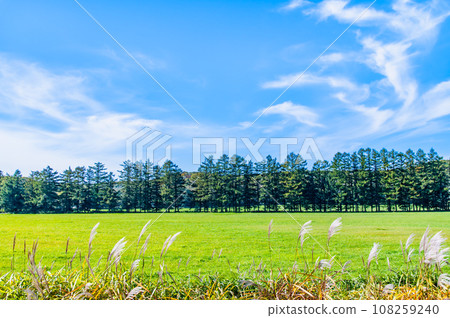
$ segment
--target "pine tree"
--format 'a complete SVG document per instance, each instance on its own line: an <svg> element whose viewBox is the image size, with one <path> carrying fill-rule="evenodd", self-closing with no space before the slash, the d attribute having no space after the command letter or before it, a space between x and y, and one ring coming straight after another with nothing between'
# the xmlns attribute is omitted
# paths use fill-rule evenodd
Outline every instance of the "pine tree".
<svg viewBox="0 0 450 318"><path fill-rule="evenodd" d="M230 176L228 186L230 190L226 192L231 195L231 206L234 212L240 212L244 199L243 197L244 193L243 177L245 169L246 163L244 158L236 155L231 158L230 163L230 167L229 172Z"/></svg>
<svg viewBox="0 0 450 318"><path fill-rule="evenodd" d="M259 206L259 202L258 197L259 197L258 190L258 185L255 180L256 174L255 176L254 166L252 160L243 166L242 192L242 196L243 200L242 205L245 211L248 212L252 210L252 208Z"/></svg>
<svg viewBox="0 0 450 318"><path fill-rule="evenodd" d="M372 160L372 171L373 175L372 180L372 187L371 204L374 205L377 212L381 211L381 205L383 197L383 190L381 180L381 168L382 164L381 160L381 156L379 152L373 149L371 154Z"/></svg>
<svg viewBox="0 0 450 318"><path fill-rule="evenodd" d="M428 167L429 178L431 181L430 187L431 191L430 196L430 207L434 210L440 210L445 209L448 204L448 189L447 168L443 158L438 155L434 149L431 149L428 155Z"/></svg>
<svg viewBox="0 0 450 318"><path fill-rule="evenodd" d="M371 173L370 150L361 149L357 152L358 164L358 169L356 181L357 192L357 204L361 206L364 212L368 211L367 210L367 206L370 201L371 187L371 179L372 175Z"/></svg>
<svg viewBox="0 0 450 318"><path fill-rule="evenodd" d="M219 198L220 194L216 191L219 187L219 175L215 164L212 155L203 161L198 170L198 174L196 174L196 182L197 186L195 190L196 196L201 208L205 211L213 211L217 210Z"/></svg>
<svg viewBox="0 0 450 318"><path fill-rule="evenodd" d="M184 179L182 175L182 170L178 168L179 167L169 160L163 164L162 169L162 178L163 182L162 193L163 201L169 212L172 208L176 212L178 212L181 206L182 202L182 197L184 190L185 183Z"/></svg>
<svg viewBox="0 0 450 318"><path fill-rule="evenodd" d="M40 205L40 201L42 197L40 194L41 189L40 172L36 171L31 172L29 177L25 178L24 185L24 191L25 209L27 213L39 213Z"/></svg>
<svg viewBox="0 0 450 318"><path fill-rule="evenodd" d="M109 172L106 178L106 185L104 195L104 199L103 197L102 202L106 205L104 206L108 209L108 213L116 210L119 204L120 197L119 192L117 189L117 182L112 172Z"/></svg>
<svg viewBox="0 0 450 318"><path fill-rule="evenodd" d="M142 211L147 212L148 212L153 209L152 208L152 203L153 199L152 194L151 187L153 175L153 166L149 161L145 161L142 166L141 185L141 207Z"/></svg>
<svg viewBox="0 0 450 318"><path fill-rule="evenodd" d="M64 213L72 213L75 205L75 183L74 179L75 175L74 171L70 167L62 173L61 178L61 187L60 185L61 191L60 195L61 207L61 211Z"/></svg>
<svg viewBox="0 0 450 318"><path fill-rule="evenodd" d="M228 155L224 154L218 159L216 164L212 166L212 179L217 181L213 183L210 183L211 193L211 197L214 198L214 202L215 212L219 209L223 212L223 211L227 212L229 208L233 205L234 198L233 187L233 182L231 172L231 164Z"/></svg>
<svg viewBox="0 0 450 318"><path fill-rule="evenodd" d="M1 178L4 179L1 184L0 195L0 203L2 207L6 212L15 213L20 213L24 211L25 204L24 195L24 181L20 171L16 170L12 176L8 176Z"/></svg>
<svg viewBox="0 0 450 318"><path fill-rule="evenodd" d="M336 197L335 198L337 206L338 211L342 211L344 206L346 211L348 210L349 198L351 195L351 191L348 186L347 182L347 176L348 170L345 169L344 162L344 154L339 152L335 154L331 164L330 170L331 168L330 176L332 179L335 186L335 193Z"/></svg>
<svg viewBox="0 0 450 318"><path fill-rule="evenodd" d="M89 167L90 173L92 173L92 181L91 194L92 192L91 199L91 206L95 211L99 211L105 207L105 197L107 186L108 173L106 168L103 163L97 162L91 167Z"/></svg>
<svg viewBox="0 0 450 318"><path fill-rule="evenodd" d="M130 161L126 161L121 165L123 169L119 171L119 180L121 199L121 208L128 212L132 209L134 201L134 196L133 173L133 163Z"/></svg>
<svg viewBox="0 0 450 318"><path fill-rule="evenodd" d="M281 165L277 162L276 158L272 158L271 155L267 156L265 161L261 164L260 168L262 169L259 181L261 185L261 190L260 192L265 211L278 211L278 205L280 204L284 205L284 199L282 196L282 192L280 180L281 176Z"/></svg>
<svg viewBox="0 0 450 318"><path fill-rule="evenodd" d="M150 186L150 195L152 199L152 207L154 212L157 212L161 210L164 206L164 204L162 196L162 173L161 169L158 165L154 165L152 171L153 169L152 175L153 175Z"/></svg>
<svg viewBox="0 0 450 318"><path fill-rule="evenodd" d="M86 171L86 167L76 167L74 170L73 183L74 181L74 195L73 197L75 209L78 213L83 211L88 212L84 210L85 205L86 207L85 200L86 202L88 196L87 193Z"/></svg>
<svg viewBox="0 0 450 318"><path fill-rule="evenodd" d="M413 210L414 212L417 208L419 198L419 194L420 188L419 190L420 183L417 176L416 167L417 166L415 153L410 149L406 152L405 173L405 185L408 191L407 195L409 199L409 203L408 210Z"/></svg>
<svg viewBox="0 0 450 318"><path fill-rule="evenodd" d="M42 213L54 213L60 210L59 198L58 194L59 188L59 177L58 173L48 166L39 173L40 189L40 202L39 208Z"/></svg>
<svg viewBox="0 0 450 318"><path fill-rule="evenodd" d="M281 182L284 199L286 207L289 211L302 211L302 205L305 200L304 195L305 197L306 184L305 180L306 176L306 168L307 164L305 160L299 155L293 154L295 153L290 153L287 157L285 161L281 166L282 172Z"/></svg>
<svg viewBox="0 0 450 318"><path fill-rule="evenodd" d="M130 208L134 209L134 212L137 212L137 210L142 208L142 204L143 198L142 194L143 184L143 163L141 162L136 162L132 164L132 176L131 180L132 186L132 207Z"/></svg>

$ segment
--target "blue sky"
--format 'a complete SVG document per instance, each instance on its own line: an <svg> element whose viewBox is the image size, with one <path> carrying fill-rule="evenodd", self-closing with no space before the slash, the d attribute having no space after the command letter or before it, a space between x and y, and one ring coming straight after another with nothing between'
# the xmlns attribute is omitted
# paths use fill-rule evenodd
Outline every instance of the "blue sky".
<svg viewBox="0 0 450 318"><path fill-rule="evenodd" d="M192 170L192 137L248 138L255 141L259 138L281 137L314 138L324 158L330 160L336 151L353 151L361 147L390 148L401 150L433 147L442 155L449 157L450 73L450 5L444 1L378 0L367 10L372 1L346 1L342 0L306 1L78 1L130 54L169 91L200 125L182 109L73 1L0 1L0 169L11 173L16 167L26 172L52 165L57 169L103 161L113 170L126 158L125 139L146 125L172 136L172 159L185 169ZM352 23L351 27L269 108L278 96ZM263 153L277 155L276 148L264 145ZM238 143L238 152L245 155L243 145Z"/></svg>

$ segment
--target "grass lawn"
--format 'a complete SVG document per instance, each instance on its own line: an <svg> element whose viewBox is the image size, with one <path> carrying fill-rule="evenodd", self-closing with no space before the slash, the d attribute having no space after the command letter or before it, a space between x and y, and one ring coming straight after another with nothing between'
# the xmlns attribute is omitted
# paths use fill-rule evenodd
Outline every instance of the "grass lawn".
<svg viewBox="0 0 450 318"><path fill-rule="evenodd" d="M182 232L168 251L165 263L169 270L175 270L180 263L179 273L212 273L216 272L229 273L231 267L234 272L240 263L240 271L248 270L253 262L258 265L261 261L269 266L271 260L273 267L284 269L293 266L299 226L287 213L275 213L209 214L203 213L193 214L165 214L146 231L151 234L150 243L146 255L146 267L155 257L155 266L159 264L159 257L163 243L169 235ZM122 259L131 260L136 249L136 240L144 224L151 219L155 220L160 214L138 214L35 215L0 215L0 270L3 274L11 269L13 239L16 234L15 261L15 270L22 270L24 265L24 240L27 249L31 249L33 241L38 238L39 242L37 260L42 259L42 264L50 266L54 262L54 269L62 267L78 248L84 256L87 252L90 231L95 224L101 222L93 243L93 259L104 258L119 239L126 237L128 249ZM326 245L326 237L329 225L338 217L342 217L343 226L341 232L331 239L331 254L336 256L341 263L351 259L350 270L361 271L361 255L366 259L373 243L380 243L382 247L379 259L379 265L382 270L387 269L386 260L387 255L393 265L401 265L402 258L399 240L405 241L411 233L416 233L416 238L412 246L417 252L420 238L428 225L434 234L441 229L446 237L450 237L450 213L430 213L377 213L343 214L296 213L292 216L301 224L312 219L312 238L308 239L305 248L310 259L312 247L315 257L328 258L323 249ZM268 224L273 219L271 239L272 254L268 247ZM65 254L67 237L70 237L69 252ZM77 256L74 266L80 261ZM144 234L140 244L146 239ZM217 257L221 249L221 258ZM190 256L189 265L185 265Z"/></svg>

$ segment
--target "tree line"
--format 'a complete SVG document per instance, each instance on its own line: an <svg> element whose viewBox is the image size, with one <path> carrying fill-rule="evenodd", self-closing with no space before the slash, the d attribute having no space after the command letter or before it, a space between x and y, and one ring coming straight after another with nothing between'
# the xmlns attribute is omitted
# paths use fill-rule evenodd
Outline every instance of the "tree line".
<svg viewBox="0 0 450 318"><path fill-rule="evenodd" d="M236 212L277 211L286 210L292 212L311 211L328 212L335 211L356 212L449 210L450 165L432 149L427 153L420 149L416 152L409 150L404 153L385 149L379 151L368 148L352 153L337 153L331 161L316 161L311 167L300 155L290 153L283 163L268 155L262 162L245 161L244 157L223 155L220 159L206 158L196 172L184 172L171 161L166 161L161 167L150 162L138 162L124 161L117 175L107 170L104 164L95 162L94 166L70 168L60 173L49 167L24 177L19 170L11 175L0 173L0 209L10 213L79 213L102 212L158 212L162 211L211 212Z"/></svg>

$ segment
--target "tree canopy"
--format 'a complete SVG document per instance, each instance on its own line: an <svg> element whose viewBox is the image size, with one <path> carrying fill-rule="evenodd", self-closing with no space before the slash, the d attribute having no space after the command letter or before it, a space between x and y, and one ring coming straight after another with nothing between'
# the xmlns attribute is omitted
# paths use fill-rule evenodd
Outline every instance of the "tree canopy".
<svg viewBox="0 0 450 318"><path fill-rule="evenodd" d="M252 163L239 156L229 157L225 155L218 159L206 158L196 172L183 172L173 161L166 161L161 167L150 162L138 162L124 161L117 175L108 171L103 163L96 163L92 166L71 168L59 173L49 167L25 177L18 170L12 175L4 175L0 170L0 209L10 213L62 213L119 212L156 212L161 211L224 212L283 211L297 212L308 211L328 212L332 211L355 212L449 210L449 164L432 149L427 153L420 149L416 152L409 150L405 153L383 149L379 151L368 148L352 153L337 153L331 161L317 161L309 167L306 161L297 154L290 153L283 163L269 156L261 162Z"/></svg>

